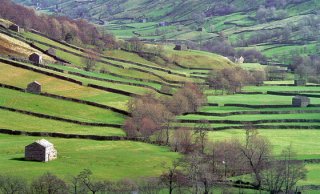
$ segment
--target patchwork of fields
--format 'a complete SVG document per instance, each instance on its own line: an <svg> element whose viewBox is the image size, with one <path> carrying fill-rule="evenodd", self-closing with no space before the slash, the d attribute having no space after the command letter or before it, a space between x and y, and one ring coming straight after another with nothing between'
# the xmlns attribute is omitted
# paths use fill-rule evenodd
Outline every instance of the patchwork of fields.
<svg viewBox="0 0 320 194"><path fill-rule="evenodd" d="M185 83L192 81L206 86L206 78L199 76L192 77L198 73L208 73L208 68L232 65L230 61L222 57L203 52L189 51L179 53L170 49L165 50L168 56L176 56L185 67L164 67L154 62L149 61L134 53L129 53L125 51L109 51L101 55L96 71L88 72L81 69L84 65L83 60L86 56L82 50L47 38L30 32L19 34L19 39L27 44L33 41L35 45L45 50L51 47L56 48L58 57L69 62L69 64L48 63L44 66L38 66L25 62L18 62L4 57L0 57L0 129L7 130L15 130L21 132L38 132L45 136L51 133L82 135L88 136L88 140L46 137L55 144L59 153L59 159L47 164L41 164L33 162L27 162L23 160L23 152L24 146L40 138L31 136L16 136L5 134L0 135L0 166L4 173L14 173L25 177L36 176L47 171L54 171L58 176L66 178L76 174L85 168L90 168L98 178L106 178L117 180L125 177L134 178L145 176L155 176L161 174L163 162L170 163L180 155L172 152L168 148L137 142L120 140L125 136L122 126L129 114L127 110L127 103L132 97L152 92L159 96L169 96L173 94L160 91L163 85L169 86L174 91ZM313 95L320 94L320 86L282 86L283 83L269 82L262 86L250 86L243 89L246 93L241 94L220 96L212 95L213 91L207 89L208 97L208 104L200 109L197 113L183 115L177 118L174 127L192 127L202 120L209 120L212 126L209 137L213 141L222 141L236 137L243 140L245 134L243 129L245 124L249 122L259 129L260 134L269 138L276 154L288 145L292 145L298 154L297 159L302 160L320 159L319 145L320 139L320 98ZM292 97L298 94L311 95L311 106L304 108L292 108ZM319 171L319 164L308 164L309 173L308 179L298 184L316 184L318 180L315 172ZM23 91L28 84L36 80L42 84L42 91L41 95L30 94ZM101 141L89 140L89 136L118 137L120 141ZM270 92L281 92L278 94L270 94ZM191 68L198 67L197 71ZM105 72L98 71L104 68ZM18 38L16 34L12 36Z"/></svg>

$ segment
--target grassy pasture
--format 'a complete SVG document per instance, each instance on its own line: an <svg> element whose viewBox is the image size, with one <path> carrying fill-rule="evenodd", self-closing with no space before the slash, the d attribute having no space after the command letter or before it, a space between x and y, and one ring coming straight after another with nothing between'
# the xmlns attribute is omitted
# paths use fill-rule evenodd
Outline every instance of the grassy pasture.
<svg viewBox="0 0 320 194"><path fill-rule="evenodd" d="M66 180L71 180L71 176L77 175L82 170L86 168L91 169L94 174L95 178L105 180L118 180L124 178L137 178L147 176L156 176L162 174L162 163L166 163L170 164L173 160L179 157L178 153L169 152L168 148L143 143L124 141L103 141L81 140L72 139L46 138L55 145L58 151L58 159L48 163L29 162L23 160L24 154L24 146L25 146L40 138L38 137L12 136L4 135L0 135L0 166L2 174L13 174L26 178L30 181L35 177L47 172L51 172Z"/></svg>
<svg viewBox="0 0 320 194"><path fill-rule="evenodd" d="M42 96L31 94L21 92L3 88L0 88L0 105L2 106L39 113L65 118L81 121L88 122L96 122L107 123L122 124L124 117L121 115L112 111L99 108L78 103L50 98Z"/></svg>
<svg viewBox="0 0 320 194"><path fill-rule="evenodd" d="M298 159L320 159L320 150L316 148L320 147L320 130L302 130L280 129L259 129L258 131L260 135L267 137L270 141L273 148L273 152L277 155L282 152L280 151L291 144L293 148L297 153ZM236 138L241 141L245 141L245 130L240 130L234 129L236 130L229 130L209 132L209 139L213 141L221 141L228 140L232 138Z"/></svg>
<svg viewBox="0 0 320 194"><path fill-rule="evenodd" d="M30 71L23 69L0 63L0 69L1 67L0 76L0 82L2 83L11 85L23 88L26 88L27 84L33 81L37 80L42 84L42 88L43 92L46 92L84 100L86 100L108 105L120 108L125 109L127 100L128 102L129 97L113 93L103 91L78 85L70 82L65 81L52 77Z"/></svg>
<svg viewBox="0 0 320 194"><path fill-rule="evenodd" d="M0 43L1 41L0 50L1 54L8 55L12 55L20 57L24 57L26 58L33 53L38 52L36 49L34 49L29 45L23 42L13 38L4 34L0 33ZM53 61L55 60L46 55L43 55L43 59L51 61Z"/></svg>
<svg viewBox="0 0 320 194"><path fill-rule="evenodd" d="M208 102L213 103L219 103L220 105L227 104L234 104L232 103L239 104L262 105L288 105L292 104L292 96L280 96L263 94L251 95L241 94L237 94L235 95L215 96L208 96ZM320 99L318 98L310 98L312 104L320 104Z"/></svg>
<svg viewBox="0 0 320 194"><path fill-rule="evenodd" d="M193 114L192 116L192 114L184 116L180 116L177 118L182 119L201 120L226 120L245 121L249 121L264 120L268 120L287 119L319 119L320 113L311 113L307 114L306 113L302 114L280 114L282 115L276 114L269 114L271 115L265 114L259 114L253 115L255 114L249 115L235 115L224 117L205 116Z"/></svg>
<svg viewBox="0 0 320 194"><path fill-rule="evenodd" d="M200 112L219 113L240 112L238 111L295 111L314 110L319 110L319 108L317 107L297 108L294 107L290 108L264 108L262 109L250 108L226 106L216 106L218 107L212 106L205 106L200 109Z"/></svg>
<svg viewBox="0 0 320 194"><path fill-rule="evenodd" d="M124 136L125 134L121 129L105 127L97 127L85 126L69 123L52 120L40 118L23 114L12 112L10 111L0 110L0 127L6 129L25 131L34 132L54 132L68 134L92 135L111 136Z"/></svg>

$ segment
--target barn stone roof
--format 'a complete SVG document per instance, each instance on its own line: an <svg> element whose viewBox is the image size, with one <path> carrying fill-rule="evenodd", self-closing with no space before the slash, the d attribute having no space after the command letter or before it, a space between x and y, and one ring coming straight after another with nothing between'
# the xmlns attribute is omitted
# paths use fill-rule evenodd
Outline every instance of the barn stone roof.
<svg viewBox="0 0 320 194"><path fill-rule="evenodd" d="M48 141L44 139L42 139L35 142L36 143L46 148L48 147L52 147L54 145Z"/></svg>
<svg viewBox="0 0 320 194"><path fill-rule="evenodd" d="M37 84L38 85L42 85L37 81L33 81L35 82L31 82Z"/></svg>

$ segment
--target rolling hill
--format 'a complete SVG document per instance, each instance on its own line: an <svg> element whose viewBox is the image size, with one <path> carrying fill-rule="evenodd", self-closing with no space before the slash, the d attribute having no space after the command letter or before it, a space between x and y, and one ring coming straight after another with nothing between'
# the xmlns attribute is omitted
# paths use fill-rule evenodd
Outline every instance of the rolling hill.
<svg viewBox="0 0 320 194"><path fill-rule="evenodd" d="M271 60L278 63L290 63L289 56L319 54L319 30L315 30L319 21L318 10L320 6L319 2L315 0L307 0L267 1L257 0L245 1L241 0L227 1L195 1L191 0L183 1L148 1L144 0L128 1L113 0L105 1L88 1L84 2L72 1L36 1L16 0L16 2L31 6L35 6L35 2L37 2L37 9L46 13L65 15L75 18L84 18L103 26L104 28L113 33L118 37L127 39L133 36L137 36L142 39L148 41L193 41L199 44L208 40L215 39L223 34L236 48L246 49L253 48L260 51Z"/></svg>
<svg viewBox="0 0 320 194"><path fill-rule="evenodd" d="M244 86L241 92L220 95L219 91L209 88L207 77L210 73L227 67L237 67L250 70L263 70L268 66L257 63L236 64L227 58L214 53L190 49L183 51L173 50L174 44L192 40L198 44L224 35L238 49L256 48L275 61L284 62L280 55L294 54L296 50L305 55L317 53L317 40L307 38L293 27L289 38L285 42L278 40L281 36L266 37L262 42L255 40L250 44L243 40L274 30L285 30L288 25L300 23L310 16L316 16L306 26L317 20L318 1L294 0L278 5L276 1L267 1L252 0L248 3L242 0L224 1L168 1L143 0L125 1L115 0L105 1L101 0L79 1L70 0L62 1L41 1L15 0L17 2L36 7L39 12L66 15L76 18L85 18L100 24L104 28L114 33L120 40L137 36L146 41L146 47L150 50L160 45L164 46L160 54L149 53L145 51L137 52L124 49L89 50L96 56L94 69L86 70L86 60L91 59L87 51L92 45L74 45L65 41L55 39L32 29L19 32L8 30L11 21L0 19L0 120L0 160L1 174L10 175L14 172L16 176L32 179L49 171L70 182L70 177L75 176L83 169L91 169L97 179L118 180L129 178L134 180L144 177L155 177L161 175L165 169L164 164L170 165L183 154L172 151L169 146L156 145L157 142L131 137L124 131L125 119L132 117L128 104L136 97L151 93L160 99L166 100L182 87L190 82L198 84L206 95L207 101L199 110L174 117L168 128L168 136L172 138L176 129L182 128L192 131L205 119L208 123L207 139L214 143L223 142L235 138L240 142L245 142L245 130L249 123L262 135L268 138L275 158L279 158L281 151L290 145L297 153L293 160L303 161L309 171L305 180L298 182L299 189L311 193L319 192L320 150L320 85L312 82L299 87L294 84L294 73L284 72L284 80L266 81L258 85ZM46 138L55 144L59 152L58 159L47 164L24 161L24 146L40 138ZM261 5L266 5L265 9L276 7L275 13L286 11L285 17L258 22L256 15ZM292 98L298 95L309 97L310 101L309 107L292 107ZM26 92L27 85L33 81L41 82L42 90L39 95ZM32 63L27 56L35 52L43 56L45 60L43 64ZM228 177L224 176L229 180L238 179L233 175ZM52 49L56 52L50 55L47 49ZM167 22L166 26L159 26L160 22Z"/></svg>

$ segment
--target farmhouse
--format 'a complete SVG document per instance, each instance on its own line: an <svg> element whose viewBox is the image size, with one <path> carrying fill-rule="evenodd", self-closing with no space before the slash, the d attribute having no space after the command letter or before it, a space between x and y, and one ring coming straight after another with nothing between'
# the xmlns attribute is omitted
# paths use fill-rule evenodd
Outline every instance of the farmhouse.
<svg viewBox="0 0 320 194"><path fill-rule="evenodd" d="M294 80L294 85L297 86L305 86L306 84L306 80L302 79L296 79L298 80Z"/></svg>
<svg viewBox="0 0 320 194"><path fill-rule="evenodd" d="M44 139L41 139L25 147L25 160L37 161L42 162L47 162L53 160L57 158L57 150L55 149L53 144L48 141Z"/></svg>
<svg viewBox="0 0 320 194"><path fill-rule="evenodd" d="M30 61L37 64L41 64L43 62L42 57L41 55L37 53L34 53L29 56L29 61Z"/></svg>
<svg viewBox="0 0 320 194"><path fill-rule="evenodd" d="M26 90L28 93L39 94L41 93L41 84L39 82L35 81L33 82L32 82L29 84L28 85Z"/></svg>
<svg viewBox="0 0 320 194"><path fill-rule="evenodd" d="M310 103L310 99L308 97L302 96L295 96L294 98L293 96L292 102L292 106L295 107L307 107Z"/></svg>
<svg viewBox="0 0 320 194"><path fill-rule="evenodd" d="M9 29L16 32L20 32L20 27L18 25L14 24L13 24L9 26Z"/></svg>
<svg viewBox="0 0 320 194"><path fill-rule="evenodd" d="M179 51L183 51L188 50L188 47L184 45L176 45L174 49L175 50Z"/></svg>
<svg viewBox="0 0 320 194"><path fill-rule="evenodd" d="M53 48L48 48L50 49L46 50L46 53L51 56L56 56L56 50Z"/></svg>

